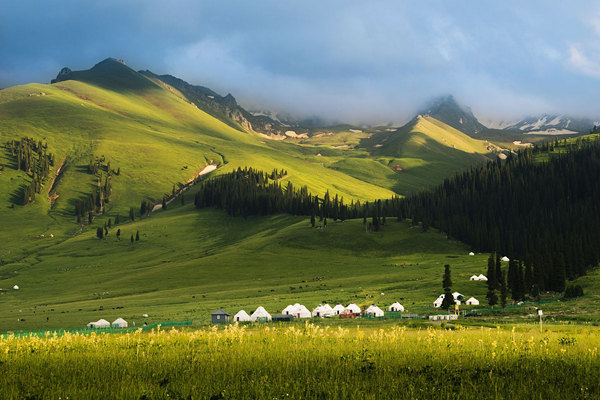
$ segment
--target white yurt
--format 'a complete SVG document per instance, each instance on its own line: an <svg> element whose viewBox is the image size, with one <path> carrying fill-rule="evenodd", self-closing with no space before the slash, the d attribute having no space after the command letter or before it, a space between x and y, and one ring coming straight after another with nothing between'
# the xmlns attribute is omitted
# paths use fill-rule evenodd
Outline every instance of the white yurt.
<svg viewBox="0 0 600 400"><path fill-rule="evenodd" d="M383 317L385 312L375 305L371 305L365 312L366 315L372 315L376 317Z"/></svg>
<svg viewBox="0 0 600 400"><path fill-rule="evenodd" d="M361 309L354 303L350 303L346 308L346 310L355 314L359 314L361 313Z"/></svg>
<svg viewBox="0 0 600 400"><path fill-rule="evenodd" d="M324 310L323 309L323 305L319 304L312 312L312 317L321 317L324 315L322 315Z"/></svg>
<svg viewBox="0 0 600 400"><path fill-rule="evenodd" d="M458 292L456 292L452 293L452 294L455 300L460 300L460 299L465 297L465 296Z"/></svg>
<svg viewBox="0 0 600 400"><path fill-rule="evenodd" d="M126 328L128 327L128 323L122 318L117 318L116 320L112 322L111 326L117 328Z"/></svg>
<svg viewBox="0 0 600 400"><path fill-rule="evenodd" d="M14 285L13 288L15 290L19 290L20 289L18 285Z"/></svg>
<svg viewBox="0 0 600 400"><path fill-rule="evenodd" d="M479 281L480 279L481 278L477 275L474 275L470 277L470 280L473 281Z"/></svg>
<svg viewBox="0 0 600 400"><path fill-rule="evenodd" d="M326 314L333 315L333 309L329 304L325 304L324 303L323 308Z"/></svg>
<svg viewBox="0 0 600 400"><path fill-rule="evenodd" d="M470 256L474 256L475 255L474 252L470 252L469 255Z"/></svg>
<svg viewBox="0 0 600 400"><path fill-rule="evenodd" d="M256 322L260 319L264 319L267 321L271 321L271 315L266 311L264 307L260 306L259 306L250 317L250 321Z"/></svg>
<svg viewBox="0 0 600 400"><path fill-rule="evenodd" d="M403 312L405 311L403 306L398 302L396 302L389 306L388 309L389 311L394 312Z"/></svg>
<svg viewBox="0 0 600 400"><path fill-rule="evenodd" d="M486 276L482 274L479 275L479 280L483 281L487 281L488 280Z"/></svg>
<svg viewBox="0 0 600 400"><path fill-rule="evenodd" d="M340 304L338 304L334 307L333 308L333 314L336 315L340 315L345 309L345 307Z"/></svg>
<svg viewBox="0 0 600 400"><path fill-rule="evenodd" d="M295 307L291 305L287 305L282 311L282 315L290 315L294 308Z"/></svg>
<svg viewBox="0 0 600 400"><path fill-rule="evenodd" d="M97 329L100 328L109 328L111 323L106 320L102 319L99 320L94 322L90 322L87 326L91 328Z"/></svg>
<svg viewBox="0 0 600 400"><path fill-rule="evenodd" d="M470 298L466 301L467 306L468 305L478 305L480 304L478 300L476 298L472 297Z"/></svg>
<svg viewBox="0 0 600 400"><path fill-rule="evenodd" d="M443 297L439 297L433 302L433 306L436 308L442 307L441 306L443 301Z"/></svg>
<svg viewBox="0 0 600 400"><path fill-rule="evenodd" d="M251 320L251 318L244 310L240 310L237 314L234 315L233 320L235 322L247 322Z"/></svg>
<svg viewBox="0 0 600 400"><path fill-rule="evenodd" d="M501 261L506 262L510 261L510 259L506 256L505 256L501 258Z"/></svg>
<svg viewBox="0 0 600 400"><path fill-rule="evenodd" d="M311 318L311 312L305 306L298 303L295 303L293 310L289 313L292 315L297 318Z"/></svg>

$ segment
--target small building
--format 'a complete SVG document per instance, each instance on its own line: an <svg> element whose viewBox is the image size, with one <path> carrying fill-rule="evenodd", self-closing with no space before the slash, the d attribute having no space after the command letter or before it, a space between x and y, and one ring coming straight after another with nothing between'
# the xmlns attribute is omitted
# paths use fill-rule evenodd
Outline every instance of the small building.
<svg viewBox="0 0 600 400"><path fill-rule="evenodd" d="M15 284L13 287L14 290L19 290L20 289L18 285Z"/></svg>
<svg viewBox="0 0 600 400"><path fill-rule="evenodd" d="M355 318L359 316L359 313L355 313L350 310L347 308L345 308L339 315L339 317L340 319Z"/></svg>
<svg viewBox="0 0 600 400"><path fill-rule="evenodd" d="M111 326L114 328L127 328L129 323L122 318L117 318L116 320L112 322Z"/></svg>
<svg viewBox="0 0 600 400"><path fill-rule="evenodd" d="M345 307L340 304L338 304L331 310L333 311L333 315L340 315L345 309Z"/></svg>
<svg viewBox="0 0 600 400"><path fill-rule="evenodd" d="M467 306L468 305L479 305L480 303L476 298L472 297L466 301Z"/></svg>
<svg viewBox="0 0 600 400"><path fill-rule="evenodd" d="M323 306L324 312L324 316L326 317L330 317L335 314L334 313L333 308L328 304L324 304Z"/></svg>
<svg viewBox="0 0 600 400"><path fill-rule="evenodd" d="M111 324L107 320L103 319L100 319L100 320L93 322L88 323L87 326L88 327L93 329L97 329L110 328Z"/></svg>
<svg viewBox="0 0 600 400"><path fill-rule="evenodd" d="M509 262L510 260L507 256L503 256L501 259L501 261L505 262Z"/></svg>
<svg viewBox="0 0 600 400"><path fill-rule="evenodd" d="M244 310L240 310L237 314L234 315L233 320L235 322L248 322L250 321L250 317Z"/></svg>
<svg viewBox="0 0 600 400"><path fill-rule="evenodd" d="M275 322L293 322L294 318L294 316L293 315L285 314L278 314L272 316L272 321Z"/></svg>
<svg viewBox="0 0 600 400"><path fill-rule="evenodd" d="M479 280L482 281L487 281L488 279L485 275L481 274L479 276Z"/></svg>
<svg viewBox="0 0 600 400"><path fill-rule="evenodd" d="M253 322L264 322L271 321L272 319L271 315L266 311L264 307L260 306L251 314L250 319Z"/></svg>
<svg viewBox="0 0 600 400"><path fill-rule="evenodd" d="M442 303L444 298L443 295L439 297L433 302L433 304L434 308L438 308L441 307Z"/></svg>
<svg viewBox="0 0 600 400"><path fill-rule="evenodd" d="M473 281L479 281L480 279L481 278L477 275L474 275L470 277L470 280Z"/></svg>
<svg viewBox="0 0 600 400"><path fill-rule="evenodd" d="M230 314L221 309L218 309L218 310L212 313L211 314L212 323L214 324L225 323L229 323Z"/></svg>
<svg viewBox="0 0 600 400"><path fill-rule="evenodd" d="M355 314L359 314L361 313L361 309L355 303L351 303L345 308L350 312Z"/></svg>
<svg viewBox="0 0 600 400"><path fill-rule="evenodd" d="M469 255L470 256L474 256L475 255L474 252L470 252Z"/></svg>
<svg viewBox="0 0 600 400"><path fill-rule="evenodd" d="M403 306L400 303L396 302L389 306L388 309L391 312L404 312L405 310Z"/></svg>
<svg viewBox="0 0 600 400"><path fill-rule="evenodd" d="M383 317L385 312L375 305L370 305L365 312L365 315L377 317Z"/></svg>
<svg viewBox="0 0 600 400"><path fill-rule="evenodd" d="M331 317L333 314L333 309L328 305L323 305L319 304L312 312L312 317L322 317L320 318L327 317Z"/></svg>

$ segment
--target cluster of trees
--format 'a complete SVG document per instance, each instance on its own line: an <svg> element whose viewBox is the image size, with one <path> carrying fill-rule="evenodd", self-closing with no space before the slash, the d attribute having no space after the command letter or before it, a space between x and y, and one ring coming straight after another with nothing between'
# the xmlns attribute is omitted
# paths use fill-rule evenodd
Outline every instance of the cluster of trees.
<svg viewBox="0 0 600 400"><path fill-rule="evenodd" d="M113 175L120 176L120 167L116 170L112 169L109 161L105 163L105 156L97 157L91 159L87 167L89 173L97 176L97 186L93 189L89 195L84 198L78 200L75 205L75 214L77 218L77 223L81 222L82 217L88 216L88 219L91 224L94 215L105 211L105 205L110 202L110 198L112 194L111 180Z"/></svg>
<svg viewBox="0 0 600 400"><path fill-rule="evenodd" d="M103 227L97 227L96 234L98 239L103 239L107 237L109 233L109 229L112 228L112 220L110 217L107 222L105 222ZM140 240L139 230L136 231L135 240L133 233L130 239L131 243L133 243ZM120 240L121 233L121 229L119 228L116 233L117 240ZM119 217L118 214L115 218L115 226L119 224Z"/></svg>
<svg viewBox="0 0 600 400"><path fill-rule="evenodd" d="M313 226L317 216L321 220L332 219L336 221L351 218L362 218L366 221L367 217L372 219L371 226L373 230L378 230L385 223L385 215L400 215L400 197L363 203L359 201L345 204L343 197L331 196L328 191L322 198L312 195L305 186L298 189L290 181L284 186L279 182L271 180L271 176L281 177L286 171L275 171L268 173L250 168L238 168L236 171L203 181L194 199L196 208L215 207L225 210L233 216L266 215L281 213L312 216Z"/></svg>
<svg viewBox="0 0 600 400"><path fill-rule="evenodd" d="M109 175L120 175L120 166L117 170L111 169L110 161L105 163L106 159L104 155L103 156L92 158L88 166L88 172L91 174L96 175L100 174L104 172Z"/></svg>
<svg viewBox="0 0 600 400"><path fill-rule="evenodd" d="M35 195L40 193L44 182L50 174L50 168L54 165L55 159L53 154L47 152L47 143L43 144L40 140L36 142L33 138L22 137L19 141L12 140L7 143L7 147L11 154L15 159L16 170L21 170L31 177L30 183L23 189L22 200L23 206L35 200Z"/></svg>
<svg viewBox="0 0 600 400"><path fill-rule="evenodd" d="M513 265L514 280L508 272L508 285L518 299L532 290L534 284L538 290L564 291L566 279L582 275L600 261L600 247L597 242L600 235L600 179L600 139L583 140L566 152L545 162L537 162L533 157L534 149L523 150L516 156L511 156L503 163L499 161L476 167L445 180L443 184L432 190L416 194L400 201L401 217L411 218L413 223L421 221L424 226L433 226L483 252L495 252L508 255L512 259L522 260L525 268ZM524 282L522 289L516 286L517 282Z"/></svg>
<svg viewBox="0 0 600 400"><path fill-rule="evenodd" d="M77 222L80 223L82 218L87 215L90 223L93 216L97 213L103 213L105 209L105 204L110 202L110 197L112 193L111 180L111 175L106 175L103 184L102 181L102 176L98 177L97 186L87 197L77 200L75 207L75 214L77 218Z"/></svg>

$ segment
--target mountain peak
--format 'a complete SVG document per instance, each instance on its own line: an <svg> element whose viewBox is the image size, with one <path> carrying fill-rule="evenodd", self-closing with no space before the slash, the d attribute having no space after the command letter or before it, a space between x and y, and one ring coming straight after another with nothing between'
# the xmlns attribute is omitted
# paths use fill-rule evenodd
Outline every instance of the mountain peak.
<svg viewBox="0 0 600 400"><path fill-rule="evenodd" d="M438 120L445 123L450 126L471 136L476 135L487 128L480 123L474 115L469 107L460 105L452 95L444 95L432 100L426 108L422 110L419 114L429 115Z"/></svg>
<svg viewBox="0 0 600 400"><path fill-rule="evenodd" d="M113 90L135 90L155 88L158 87L153 82L141 74L128 67L123 60L114 58L107 58L96 64L90 70L74 71L65 67L60 71L56 78L51 81L51 83L56 83L68 80L74 80L88 83Z"/></svg>

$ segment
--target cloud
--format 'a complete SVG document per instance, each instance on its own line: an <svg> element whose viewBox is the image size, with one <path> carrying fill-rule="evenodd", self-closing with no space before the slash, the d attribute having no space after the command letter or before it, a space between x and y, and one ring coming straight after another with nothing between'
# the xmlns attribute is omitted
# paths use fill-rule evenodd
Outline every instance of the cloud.
<svg viewBox="0 0 600 400"><path fill-rule="evenodd" d="M595 78L600 78L600 60L593 60L588 57L584 53L580 44L574 43L576 44L569 44L569 55L567 63L570 67L581 74Z"/></svg>

